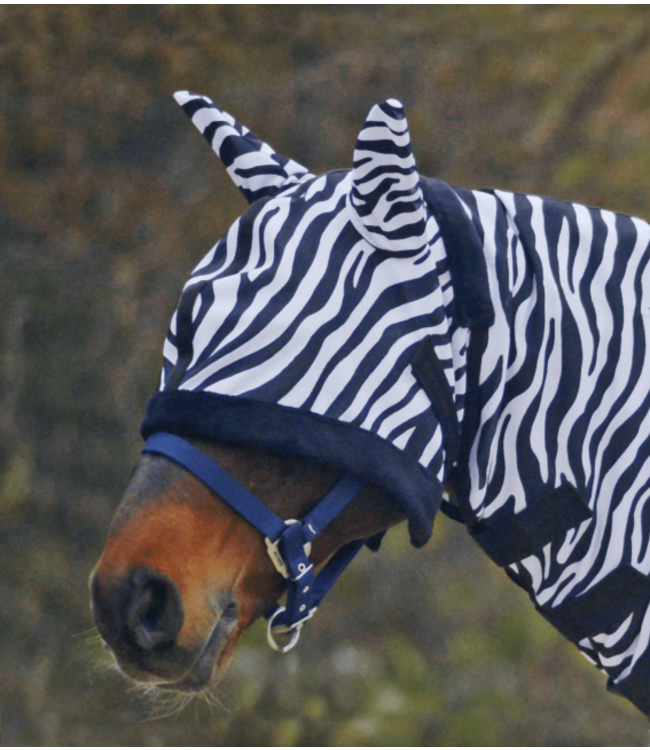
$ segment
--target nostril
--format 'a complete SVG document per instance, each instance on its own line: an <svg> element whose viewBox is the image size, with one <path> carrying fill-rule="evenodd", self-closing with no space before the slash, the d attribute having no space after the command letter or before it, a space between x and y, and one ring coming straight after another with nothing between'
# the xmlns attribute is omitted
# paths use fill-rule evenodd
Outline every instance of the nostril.
<svg viewBox="0 0 650 750"><path fill-rule="evenodd" d="M168 616L168 588L163 582L153 580L147 583L140 592L139 600L133 609L133 614L139 624L151 631L156 630L165 620Z"/></svg>
<svg viewBox="0 0 650 750"><path fill-rule="evenodd" d="M176 585L170 578L159 572L139 569L133 572L131 579L132 597L127 613L127 623L136 644L146 650L169 644L176 638L182 627L184 616L181 598Z"/></svg>
<svg viewBox="0 0 650 750"><path fill-rule="evenodd" d="M234 622L236 623L238 618L239 609L235 600L231 600L227 605L223 611L220 620L225 623L230 624Z"/></svg>

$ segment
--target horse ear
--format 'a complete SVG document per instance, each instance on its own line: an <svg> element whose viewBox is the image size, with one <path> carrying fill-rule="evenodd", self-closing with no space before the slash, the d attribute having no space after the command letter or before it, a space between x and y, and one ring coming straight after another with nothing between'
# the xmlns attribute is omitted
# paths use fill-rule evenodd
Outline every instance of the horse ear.
<svg viewBox="0 0 650 750"><path fill-rule="evenodd" d="M390 99L373 107L359 135L354 153L354 163L350 201L354 223L359 232L374 246L392 252L404 252L420 249L429 242L433 234L433 226L420 186L407 123L401 102Z"/></svg>
<svg viewBox="0 0 650 750"><path fill-rule="evenodd" d="M253 133L227 113L217 108L209 98L184 91L174 94L175 99L210 144L225 166L229 174L248 202L252 203L258 199L273 196L291 185L299 183L314 176L307 169L291 159L278 155L271 147L257 138Z"/></svg>

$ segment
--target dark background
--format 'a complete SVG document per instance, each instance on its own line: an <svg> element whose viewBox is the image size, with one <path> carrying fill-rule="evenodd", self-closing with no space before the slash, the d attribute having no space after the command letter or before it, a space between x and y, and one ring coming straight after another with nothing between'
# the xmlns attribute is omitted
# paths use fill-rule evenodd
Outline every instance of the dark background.
<svg viewBox="0 0 650 750"><path fill-rule="evenodd" d="M150 702L111 669L91 629L86 582L140 447L138 428L147 398L156 386L166 328L187 274L246 206L219 163L171 97L178 88L205 93L276 148L317 172L351 166L355 139L372 104L393 96L404 101L420 172L465 187L493 186L576 200L650 218L650 14L644 6L231 6L0 7L0 239L0 740L11 745L632 745L645 743L648 722L625 701L605 693L605 679L535 613L527 600L452 522L440 519L428 548L412 551L403 528L392 532L379 555L364 555L338 585L294 652L284 657L269 652L257 625L243 642L230 673L214 694L224 707L196 701L171 717L153 719L182 707Z"/></svg>

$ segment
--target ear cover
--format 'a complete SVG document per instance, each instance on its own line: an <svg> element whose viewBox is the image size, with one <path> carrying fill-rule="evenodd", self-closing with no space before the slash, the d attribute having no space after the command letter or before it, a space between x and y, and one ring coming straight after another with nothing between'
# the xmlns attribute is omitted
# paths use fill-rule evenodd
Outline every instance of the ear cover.
<svg viewBox="0 0 650 750"><path fill-rule="evenodd" d="M395 253L419 250L429 243L436 231L436 225L429 215L420 186L420 181L411 147L410 135L402 104L393 98L373 107L359 135L354 153L353 184L349 202L355 227L373 246Z"/></svg>
<svg viewBox="0 0 650 750"><path fill-rule="evenodd" d="M278 155L269 145L259 140L253 133L227 113L217 108L209 98L185 91L175 93L174 97L209 143L224 164L229 174L248 202L252 203L261 198L271 197L292 185L314 177L307 169L291 159Z"/></svg>

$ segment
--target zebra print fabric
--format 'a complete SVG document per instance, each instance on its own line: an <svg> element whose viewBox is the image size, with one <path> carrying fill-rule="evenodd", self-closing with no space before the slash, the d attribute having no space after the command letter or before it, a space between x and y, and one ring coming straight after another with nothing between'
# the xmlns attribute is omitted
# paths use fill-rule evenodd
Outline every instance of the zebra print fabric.
<svg viewBox="0 0 650 750"><path fill-rule="evenodd" d="M383 104L374 106L359 136L353 157L352 188L348 197L352 210L348 213L360 235L366 239L371 246L392 253L418 251L428 246L435 238L438 227L426 207L412 151L407 122L400 102L391 99Z"/></svg>
<svg viewBox="0 0 650 750"><path fill-rule="evenodd" d="M442 206L417 172L401 104L393 99L373 108L358 138L352 169L315 176L295 162L280 156L207 98L183 91L175 97L214 149L251 206L197 266L185 286L166 341L160 392L150 403L142 434L161 429L191 436L250 441L268 447L311 454L384 486L407 512L414 545L426 542L446 483L451 483L467 522L498 529L559 488L574 487L591 516L507 567L510 575L551 619L625 568L646 577L650 574L650 297L650 226L642 220L576 204L499 191L446 190L453 198ZM604 629L574 637L580 649L622 689L646 661L650 676L650 592L621 602ZM494 309L488 325L461 325L459 289L471 289ZM413 363L426 348L451 411L445 415ZM463 226L476 240L477 250L455 236L452 226ZM462 432L465 454L450 451L452 431ZM630 698L644 710L650 710L650 699ZM463 265L476 281L462 284ZM470 374L473 351L476 373Z"/></svg>
<svg viewBox="0 0 650 750"><path fill-rule="evenodd" d="M577 488L594 515L560 539L510 567L541 608L554 609L597 587L610 573L629 565L647 577L650 572L650 317L650 226L642 220L576 204L504 192L460 192L468 213L483 235L495 316L480 367L480 423L469 461L471 513L479 520L494 520L518 513L550 490L567 483ZM610 632L596 632L579 642L584 654L616 680L624 681L648 647L650 639L650 609L646 600L640 608L623 607Z"/></svg>
<svg viewBox="0 0 650 750"><path fill-rule="evenodd" d="M208 98L194 95L187 92L176 92L175 99L192 119L197 128L202 132L226 168L232 180L240 189L249 203L273 195L288 185L297 184L314 176L308 170L292 160L279 155L267 144L260 141L244 126L227 113L215 107Z"/></svg>

